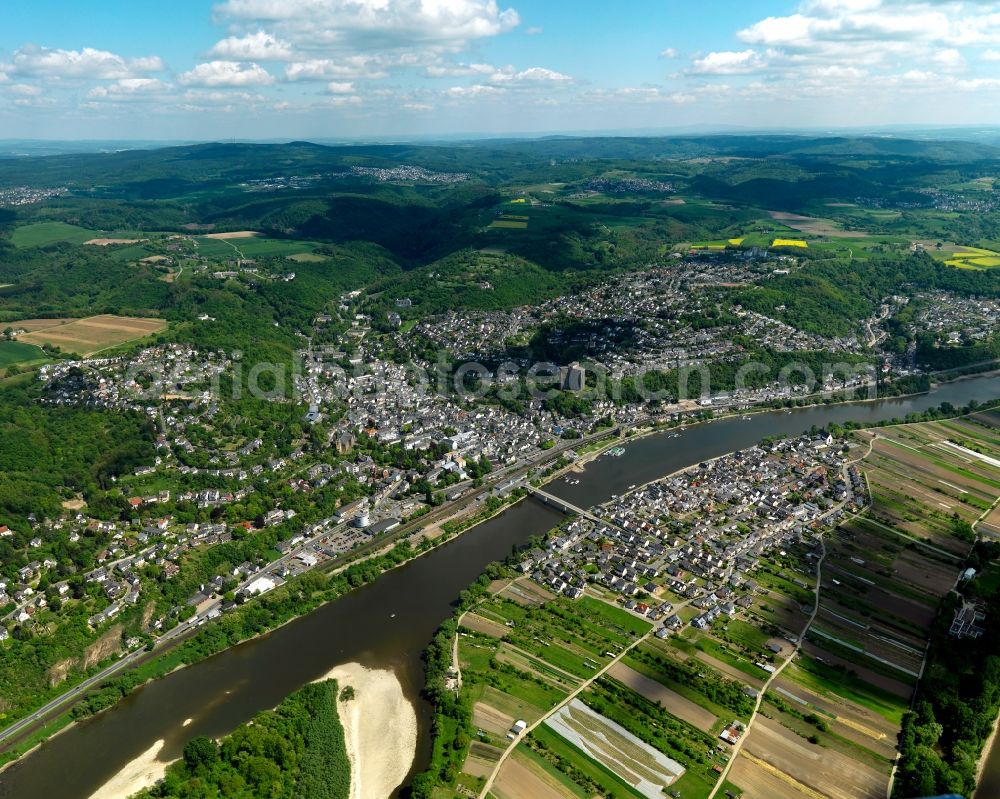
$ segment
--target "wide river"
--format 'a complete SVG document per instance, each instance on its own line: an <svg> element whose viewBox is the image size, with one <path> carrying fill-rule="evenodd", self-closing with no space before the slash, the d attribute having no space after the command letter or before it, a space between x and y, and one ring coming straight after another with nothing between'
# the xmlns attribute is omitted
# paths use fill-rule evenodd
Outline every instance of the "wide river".
<svg viewBox="0 0 1000 799"><path fill-rule="evenodd" d="M20 799L86 799L127 764L162 739L166 742L159 756L170 760L178 758L186 741L195 736L220 737L339 664L349 662L394 669L418 707L420 737L415 770L427 763L429 708L418 698L423 681L421 654L440 623L451 614L457 595L492 561L506 557L512 547L552 528L562 516L534 500L526 500L430 553L384 575L371 584L322 607L265 636L243 644L142 687L113 708L58 735L0 775L0 797ZM606 455L588 464L575 486L560 480L549 489L577 505L587 508L627 489L704 460L755 444L764 437L797 434L812 427L849 421L872 422L919 412L948 400L957 407L1000 397L1000 377L978 377L947 384L927 395L852 405L817 406L792 412L779 411L691 426L678 435L663 432L630 442L620 458Z"/></svg>

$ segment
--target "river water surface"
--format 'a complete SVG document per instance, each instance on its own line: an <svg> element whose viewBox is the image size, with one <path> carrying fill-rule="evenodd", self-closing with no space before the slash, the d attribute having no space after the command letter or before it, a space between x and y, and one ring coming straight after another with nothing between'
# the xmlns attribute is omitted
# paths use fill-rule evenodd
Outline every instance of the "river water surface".
<svg viewBox="0 0 1000 799"><path fill-rule="evenodd" d="M371 667L393 668L417 705L420 734L415 770L422 768L429 755L429 707L418 698L423 682L421 655L439 624L450 615L459 592L475 580L488 563L505 557L513 547L552 528L563 517L534 500L527 500L408 564L385 574L372 583L316 610L263 637L249 641L138 689L113 708L70 728L0 774L0 797L15 799L86 799L132 760L163 739L162 759L176 760L187 740L203 734L217 739L340 663L358 662ZM736 417L689 427L681 433L659 433L628 443L622 457L603 456L572 477L580 483L553 482L547 489L581 507L589 507L637 485L710 458L752 445L767 436L794 435L811 427L849 421L872 422L921 411L947 401L957 406L1000 397L1000 377L979 377L947 384L927 395L852 405L816 406L807 409L756 414L747 420ZM985 778L1000 777L1000 762L994 753ZM1000 796L1000 791L981 795Z"/></svg>

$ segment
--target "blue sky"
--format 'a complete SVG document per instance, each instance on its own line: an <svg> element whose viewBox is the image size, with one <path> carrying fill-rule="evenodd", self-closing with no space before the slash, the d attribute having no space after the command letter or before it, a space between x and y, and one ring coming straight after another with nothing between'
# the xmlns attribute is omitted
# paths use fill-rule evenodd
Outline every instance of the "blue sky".
<svg viewBox="0 0 1000 799"><path fill-rule="evenodd" d="M834 127L1000 123L1000 1L980 0L569 0L177 0L168 3L131 0L4 0L0 30L0 138L250 139L528 133L568 131Z"/></svg>

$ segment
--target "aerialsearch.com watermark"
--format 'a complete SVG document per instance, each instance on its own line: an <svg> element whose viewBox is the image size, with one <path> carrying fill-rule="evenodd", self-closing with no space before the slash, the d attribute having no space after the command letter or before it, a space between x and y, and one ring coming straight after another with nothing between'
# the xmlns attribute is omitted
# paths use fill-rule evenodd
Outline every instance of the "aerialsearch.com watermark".
<svg viewBox="0 0 1000 799"><path fill-rule="evenodd" d="M415 399L437 395L463 401L494 399L506 402L547 401L565 391L592 400L609 400L617 404L638 403L655 404L741 402L803 399L817 396L864 400L878 399L878 371L872 363L825 362L818 370L806 362L790 362L780 368L754 360L740 364L724 387L715 387L711 367L698 363L683 366L651 364L630 367L624 374L612 375L603 364L585 361L562 365L551 362L519 363L510 360L491 367L475 361L455 362L443 354L430 366L416 363L392 364L381 361L371 364L312 358L305 362L250 362L236 353L228 370L211 376L209 391L213 397L231 396L234 400L247 396L269 401L291 401L309 404L318 396L341 398L404 394ZM127 392L137 401L153 401L184 385L181 368L173 363L128 363L124 379Z"/></svg>

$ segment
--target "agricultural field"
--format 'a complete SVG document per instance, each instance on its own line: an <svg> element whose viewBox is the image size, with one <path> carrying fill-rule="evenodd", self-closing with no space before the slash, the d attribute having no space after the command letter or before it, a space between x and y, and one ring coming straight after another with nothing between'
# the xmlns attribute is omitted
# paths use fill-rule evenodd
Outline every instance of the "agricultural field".
<svg viewBox="0 0 1000 799"><path fill-rule="evenodd" d="M165 329L167 325L163 320L150 318L124 317L106 314L80 319L29 320L33 329L18 336L18 341L39 346L44 345L55 346L66 352L87 355L115 346L152 335ZM28 323L10 322L13 327Z"/></svg>
<svg viewBox="0 0 1000 799"><path fill-rule="evenodd" d="M752 730L731 772L732 779L744 789L744 799L766 799L805 796L817 799L884 799L888 782L888 767L884 772L870 766L831 747L812 744L809 740L776 720L763 718Z"/></svg>
<svg viewBox="0 0 1000 799"><path fill-rule="evenodd" d="M0 371L16 364L42 362L48 360L48 356L36 345L15 341L1 341L0 346Z"/></svg>
<svg viewBox="0 0 1000 799"><path fill-rule="evenodd" d="M846 519L827 537L817 614L795 658L768 687L760 714L729 774L748 799L795 796L835 799L884 798L900 726L922 671L927 644L927 632L936 616L938 604L956 583L973 536L973 526L986 519L1000 494L1000 427L994 413L958 419L889 427L855 434L870 451L858 465L870 488L873 506L864 514ZM755 575L772 607L781 593L801 605L800 588L768 567L769 575ZM748 646L756 643L751 633L737 629L735 638ZM750 613L776 624L774 613L763 614L757 603ZM1000 579L987 573L982 579Z"/></svg>
<svg viewBox="0 0 1000 799"><path fill-rule="evenodd" d="M830 219L813 217L784 212L768 211L770 218L794 230L814 236L837 238L864 238L869 235L865 232L853 230L846 230L838 223Z"/></svg>
<svg viewBox="0 0 1000 799"><path fill-rule="evenodd" d="M542 605L525 579L493 586L496 593L462 618L457 645L464 688L472 705L477 735L458 780L459 787L475 791L494 768L508 742L508 732L516 721L542 722L501 766L491 795L511 799L533 799L538 796L587 798L601 792L634 799L661 795L665 784L695 799L706 798L714 782L714 729L722 727L721 717L734 718L736 713L701 695L686 685L668 686L648 674L657 671L645 661L655 656L636 655L637 669L620 661L609 674L589 684L572 702L562 703L596 674L609 658L651 630L651 625L639 616L591 595L576 601L552 597ZM734 680L699 678L712 696L719 696L719 684L730 685L729 694L741 692ZM640 644L644 649L655 646L651 641Z"/></svg>
<svg viewBox="0 0 1000 799"><path fill-rule="evenodd" d="M243 232L211 234L194 237L198 253L204 256L224 258L238 257L248 259L273 257L278 258L292 258L296 260L316 260L325 260L320 256L310 257L319 245L315 242L299 240L267 238L253 231L241 231Z"/></svg>
<svg viewBox="0 0 1000 799"><path fill-rule="evenodd" d="M204 234L201 238L218 240L241 239L261 237L263 234L258 231L246 230L234 231Z"/></svg>
<svg viewBox="0 0 1000 799"><path fill-rule="evenodd" d="M889 761L894 757L898 722L858 701L853 701L823 687L823 677L814 671L805 671L814 665L800 657L800 663L790 665L772 685L768 695L768 702L788 708L785 715L799 714L804 717L813 716L822 719L831 734L868 749L876 760ZM889 714L894 716L899 703L892 699L886 707ZM809 733L820 732L817 727Z"/></svg>
<svg viewBox="0 0 1000 799"><path fill-rule="evenodd" d="M671 640L654 639L640 645L622 661L626 667L655 682L656 687L646 683L640 691L637 683L630 686L654 702L653 695L660 696L657 685L667 692L676 694L686 701L683 705L675 701L678 711L674 714L696 727L702 728L709 716L697 713L691 706L696 706L716 719L708 729L719 731L734 718L747 720L754 707L746 681L729 676L697 658L691 658L673 645Z"/></svg>
<svg viewBox="0 0 1000 799"><path fill-rule="evenodd" d="M523 799L529 797L540 799L572 799L583 796L571 782L567 780L541 758L527 750L518 749L503 765L493 786L492 795L499 799Z"/></svg>
<svg viewBox="0 0 1000 799"><path fill-rule="evenodd" d="M523 578L503 587L499 592L500 596L510 599L519 604L532 607L536 607L555 598L555 595L530 580Z"/></svg>
<svg viewBox="0 0 1000 799"><path fill-rule="evenodd" d="M1000 267L1000 252L986 248L955 245L946 245L939 249L935 248L930 251L933 257L951 267L970 270L982 270Z"/></svg>
<svg viewBox="0 0 1000 799"><path fill-rule="evenodd" d="M633 669L625 663L619 662L608 673L612 677L654 703L659 703L670 713L680 719L705 732L710 732L717 724L719 719L715 714L675 691Z"/></svg>
<svg viewBox="0 0 1000 799"><path fill-rule="evenodd" d="M616 723L596 712L578 699L574 699L545 720L546 725L563 738L595 759L604 763L619 777L627 782L648 799L657 799L662 793L664 786L670 786L684 774L686 768L652 747Z"/></svg>
<svg viewBox="0 0 1000 799"><path fill-rule="evenodd" d="M858 435L872 445L872 453L865 459L864 470L873 498L872 520L959 558L966 554L972 541L971 525L992 506L1000 494L1000 469L993 463L1000 455L996 428L981 420L967 419L898 426Z"/></svg>
<svg viewBox="0 0 1000 799"><path fill-rule="evenodd" d="M11 241L17 248L26 248L41 247L62 242L81 245L101 234L96 231L61 222L40 222L17 226L11 234Z"/></svg>
<svg viewBox="0 0 1000 799"><path fill-rule="evenodd" d="M540 604L528 597L529 582L518 581L478 609L467 625L490 647L492 660L532 678L532 689L515 686L482 695L475 718L497 736L518 717L531 724L544 719L519 746L493 795L507 798L592 796L601 791L634 798L679 790L684 797L706 797L732 753L717 737L730 723L754 721L727 773L727 788L749 799L800 796L822 799L881 799L886 793L900 727L922 671L929 630L941 600L955 585L977 525L990 525L1000 496L1000 414L987 413L961 418L856 432L857 470L873 506L845 519L819 543L808 537L760 559L751 574L756 586L750 603L735 615L664 637L646 637L605 674L581 689L571 704L558 699L584 683L604 647L590 623L619 638L606 646L611 654L639 632L622 620L639 620L612 607L615 599L592 586L581 603L568 605L563 625L544 618L550 613L561 618L563 599ZM671 780L655 753L685 768ZM689 622L695 608L676 597L678 616ZM556 714L530 693L550 689ZM1000 582L1000 570L979 579ZM599 606L617 613L595 613ZM762 705L753 717L756 697ZM825 551L821 573L816 565Z"/></svg>
<svg viewBox="0 0 1000 799"><path fill-rule="evenodd" d="M134 245L144 243L148 239L138 238L110 237L96 237L83 242L84 245L91 246L98 246L105 247L127 245Z"/></svg>
<svg viewBox="0 0 1000 799"><path fill-rule="evenodd" d="M489 228L494 229L507 229L524 230L528 228L529 224L528 218L524 216L505 215L490 222Z"/></svg>

